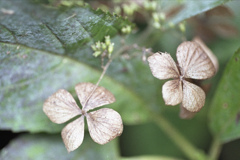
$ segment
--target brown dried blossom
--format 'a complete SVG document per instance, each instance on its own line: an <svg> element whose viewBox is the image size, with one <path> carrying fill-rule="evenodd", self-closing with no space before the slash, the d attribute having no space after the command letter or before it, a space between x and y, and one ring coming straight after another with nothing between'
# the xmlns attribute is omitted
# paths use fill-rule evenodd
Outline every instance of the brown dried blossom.
<svg viewBox="0 0 240 160"><path fill-rule="evenodd" d="M169 53L156 53L149 57L148 60L151 71L154 77L163 80L172 78L173 80L166 81L162 88L162 94L166 105L176 105L180 103L183 108L190 112L197 112L204 106L205 100L205 92L201 88L194 84L187 81L187 79L197 79L201 80L206 79L211 77L215 74L216 70L212 61L201 46L197 43L188 41L189 42L184 42L178 46L176 55L178 63L178 66L172 58Z"/></svg>
<svg viewBox="0 0 240 160"><path fill-rule="evenodd" d="M46 100L43 106L43 110L52 122L59 124L63 123L81 114L81 116L68 124L63 129L61 133L63 141L69 153L81 145L84 137L84 117L86 117L89 131L92 138L96 143L100 144L104 144L112 140L121 134L123 130L123 126L121 117L118 112L108 108L103 108L95 111L91 111L92 109L115 102L115 98L113 94L106 89L102 87L97 86L91 83L80 83L75 86L76 92L82 106L82 109L79 108L76 102L70 93L64 89L60 89Z"/></svg>

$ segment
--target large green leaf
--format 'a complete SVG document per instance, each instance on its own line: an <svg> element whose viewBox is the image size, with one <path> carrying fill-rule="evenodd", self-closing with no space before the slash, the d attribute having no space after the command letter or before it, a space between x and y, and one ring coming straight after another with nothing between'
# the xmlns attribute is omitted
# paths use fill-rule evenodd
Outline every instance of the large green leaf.
<svg viewBox="0 0 240 160"><path fill-rule="evenodd" d="M26 0L16 1L12 0L8 1L0 2L1 7L15 11L12 15L0 13L0 19L1 32L0 37L0 50L1 54L0 59L0 86L0 105L1 109L0 114L0 125L1 129L10 129L14 131L26 131L37 132L41 131L58 132L62 129L63 125L57 125L51 122L42 111L42 107L44 100L60 88L67 89L76 97L74 87L77 83L87 81L96 83L102 71L101 67L101 60L92 56L92 51L90 45L97 40L102 40L105 35L115 35L121 27L127 24L131 24L126 20L119 17L114 17L99 10L95 11L87 7L80 7L60 9L50 8L39 5ZM148 66L142 62L140 58L135 58L128 61L121 57L114 60L109 69L108 74L100 84L108 89L115 95L117 102L109 106L120 112L125 124L134 124L143 122L147 120L148 115L144 107L147 101L152 102L151 93L154 94L155 86L150 86L147 90L141 85L154 81Z"/></svg>
<svg viewBox="0 0 240 160"><path fill-rule="evenodd" d="M196 15L204 12L211 9L223 4L229 1L230 0L207 0L199 1L187 0L183 0L181 1L180 1L179 5L182 5L182 7L180 11L168 21L174 24L176 24L191 17L196 16ZM174 3L171 1L167 1L164 3Z"/></svg>
<svg viewBox="0 0 240 160"><path fill-rule="evenodd" d="M114 35L126 24L131 24L126 20L119 17L114 17L99 10L95 11L87 7L80 7L60 9L50 8L39 5L26 0L16 1L0 1L1 7L6 9L13 10L15 14L9 15L1 12L0 17L0 24L1 28L0 37L0 71L1 75L0 80L1 84L0 99L0 105L1 109L0 116L0 127L3 129L10 129L16 131L26 131L36 132L40 131L57 132L61 130L62 126L53 124L42 111L42 106L45 99L60 88L66 89L75 95L74 89L74 85L80 82L88 81L96 83L101 74L100 59L93 57L90 45L97 40L102 40L105 35ZM121 58L112 63L113 69L110 76L114 78L106 77L100 84L110 90L117 97L117 102L110 106L120 112L125 123L139 123L145 121L147 117L142 99L133 93L132 89L139 86L127 87L125 84L132 85L131 77L126 78L127 73L123 71L126 65ZM138 60L135 64L137 63L143 67L142 71L146 70L150 73L147 65ZM119 83L125 78L126 84Z"/></svg>
<svg viewBox="0 0 240 160"><path fill-rule="evenodd" d="M117 159L119 156L117 142L116 140L110 142L104 145L97 144L91 139L89 135L85 135L85 138L82 145L79 148L72 152L68 153L64 145L60 135L47 135L45 134L29 135L30 134L19 137L14 140L6 147L0 152L0 160L28 160L32 159L37 160L41 160L45 159L48 160L52 159L65 160L91 160L95 159L102 160L108 160Z"/></svg>
<svg viewBox="0 0 240 160"><path fill-rule="evenodd" d="M239 83L240 79L240 49L238 49L227 65L221 80L219 84L213 100L211 104L210 115L209 114L211 122L210 125L212 131L214 135L218 136L221 140L222 142L226 142L240 137L240 124L239 120L240 108L240 98L239 100L240 94L240 87Z"/></svg>

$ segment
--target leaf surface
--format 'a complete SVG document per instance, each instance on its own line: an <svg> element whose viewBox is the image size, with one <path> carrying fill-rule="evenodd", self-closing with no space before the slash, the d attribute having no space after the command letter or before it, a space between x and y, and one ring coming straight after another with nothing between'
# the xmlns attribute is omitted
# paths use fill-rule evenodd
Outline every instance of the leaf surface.
<svg viewBox="0 0 240 160"><path fill-rule="evenodd" d="M228 63L226 67L223 75L214 96L214 99L212 100L210 112L209 117L211 121L210 126L211 129L214 135L218 136L221 140L223 142L227 142L235 139L240 137L240 125L239 121L240 115L240 98L239 100L240 94L240 84L239 86L240 76L239 72L240 68L240 49L238 49Z"/></svg>
<svg viewBox="0 0 240 160"><path fill-rule="evenodd" d="M186 0L182 0L184 1L179 1L181 2L177 4L178 6L181 5L179 12L178 12L168 21L171 22L173 24L177 24L180 22L197 15L201 13L205 12L209 10L225 3L229 1L230 0L210 0L198 1ZM173 6L173 3L175 2L167 1L164 3L168 3L172 4L169 6Z"/></svg>
<svg viewBox="0 0 240 160"><path fill-rule="evenodd" d="M97 159L101 160L112 159L117 159L119 155L117 145L117 141L113 141L107 144L103 145L98 145L94 142L92 140L88 134L85 137L84 142L79 148L72 152L68 153L64 145L60 136L54 135L38 134L32 135L28 134L28 135L21 136L14 140L6 147L0 152L0 159L5 160L9 159L14 160L21 160L32 159L36 160L51 159L65 160L67 159L76 160Z"/></svg>
<svg viewBox="0 0 240 160"><path fill-rule="evenodd" d="M130 22L120 17L113 16L100 10L94 11L89 6L64 8L51 8L39 4L33 3L29 0L10 1L0 1L0 6L4 8L15 12L11 15L0 12L0 53L0 105L1 109L0 116L0 129L9 129L15 131L23 131L38 132L42 131L53 132L60 132L65 125L57 125L51 122L43 112L42 107L45 100L59 89L64 89L70 92L78 103L77 97L73 87L80 82L89 82L96 83L102 71L101 66L101 60L92 56L93 52L90 47L94 42L103 40L105 35L109 35L112 37L118 33L123 26L132 24ZM135 89L141 84L149 80L144 74L140 79L129 80L134 77L127 75L131 72L125 73L121 71L127 66L121 58L114 61L108 74L104 78L100 85L112 92L118 101L109 106L120 113L123 119L124 123L131 124L140 123L146 121L148 116L145 109L143 101L139 96ZM137 58L131 67L137 64L138 70L150 74L149 67ZM136 68L132 68L134 76L137 77Z"/></svg>

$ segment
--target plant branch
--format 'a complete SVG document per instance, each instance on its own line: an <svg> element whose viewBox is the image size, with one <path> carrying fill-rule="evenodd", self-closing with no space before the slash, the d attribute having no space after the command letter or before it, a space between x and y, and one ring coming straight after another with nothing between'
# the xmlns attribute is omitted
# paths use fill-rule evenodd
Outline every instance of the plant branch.
<svg viewBox="0 0 240 160"><path fill-rule="evenodd" d="M221 143L218 137L214 137L214 139L211 146L209 155L210 159L211 160L217 160L222 147Z"/></svg>
<svg viewBox="0 0 240 160"><path fill-rule="evenodd" d="M200 150L196 148L177 131L163 116L164 115L157 115L156 113L152 112L151 114L153 115L153 119L162 130L170 137L173 141L183 152L189 159L194 160L206 160L207 158L207 156Z"/></svg>
<svg viewBox="0 0 240 160"><path fill-rule="evenodd" d="M85 100L85 104L82 106L85 106L88 102L91 97L97 88L100 82L104 76L108 68L112 61L112 60L110 57L108 61L106 64L103 68L103 71L96 84L94 88L90 94L89 95L86 101Z"/></svg>
<svg viewBox="0 0 240 160"><path fill-rule="evenodd" d="M100 82L104 76L107 70L111 63L113 58L110 57L107 63L105 63L107 64L103 66L103 71L100 76L95 86L92 91L87 98L87 99L84 104L83 106L85 106L88 102L91 97L97 88ZM126 46L123 46L122 48L115 53L115 57L122 53L124 51L130 47Z"/></svg>

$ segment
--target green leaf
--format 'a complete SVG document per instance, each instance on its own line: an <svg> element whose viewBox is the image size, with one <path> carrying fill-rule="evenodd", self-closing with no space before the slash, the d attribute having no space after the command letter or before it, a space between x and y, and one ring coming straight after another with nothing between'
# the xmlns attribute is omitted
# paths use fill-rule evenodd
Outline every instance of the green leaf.
<svg viewBox="0 0 240 160"><path fill-rule="evenodd" d="M119 159L122 160L181 160L177 158L172 158L165 156L137 156L135 157L126 157Z"/></svg>
<svg viewBox="0 0 240 160"><path fill-rule="evenodd" d="M44 102L48 97L59 89L65 89L69 91L76 97L74 86L80 82L89 82L96 83L102 71L101 67L101 60L92 56L91 44L96 41L101 40L107 35L114 36L120 30L123 25L130 24L127 20L117 17L112 16L99 10L95 11L87 7L79 7L58 9L50 8L24 0L0 1L0 6L6 9L13 10L14 14L11 15L0 13L0 25L2 29L0 33L0 99L0 129L9 129L15 131L23 131L38 132L42 131L53 132L60 132L64 125L59 125L52 123L42 111L42 106ZM150 78L145 74L151 75L150 71L148 66L142 62L140 58L133 59L132 65L124 59L120 58L115 60L110 67L108 76L105 76L100 85L105 87L115 95L117 102L108 106L120 112L123 119L124 123L129 124L141 123L147 120L149 116L146 112L144 100L152 96L150 90L155 89L155 85L146 90L141 85L154 79L152 76ZM143 73L140 77L137 73ZM124 69L129 70L124 73Z"/></svg>
<svg viewBox="0 0 240 160"><path fill-rule="evenodd" d="M209 116L211 121L210 126L211 129L214 135L219 137L222 142L227 142L235 139L240 137L240 124L239 120L240 116L240 98L239 100L240 94L240 84L239 86L240 76L239 72L240 68L240 47L235 53L234 55L228 63L225 70L217 89L213 100L211 104L211 107Z"/></svg>
<svg viewBox="0 0 240 160"><path fill-rule="evenodd" d="M173 24L177 24L182 21L201 13L205 12L216 7L225 3L229 1L230 0L210 0L198 1L188 0L184 0L180 3L182 6L180 12L179 12L171 19L168 21L171 22ZM171 1L170 3L172 3Z"/></svg>
<svg viewBox="0 0 240 160"><path fill-rule="evenodd" d="M78 160L87 160L96 159L100 160L113 159L117 159L119 156L117 143L116 139L104 145L97 144L91 139L89 135L85 135L83 143L79 148L72 152L68 153L64 145L60 135L51 135L41 134L31 135L30 134L19 137L11 142L8 146L1 150L0 155L0 159L5 160L11 159L12 160L25 160L29 159L40 160L46 159L46 160L50 159L67 160L65 159Z"/></svg>

